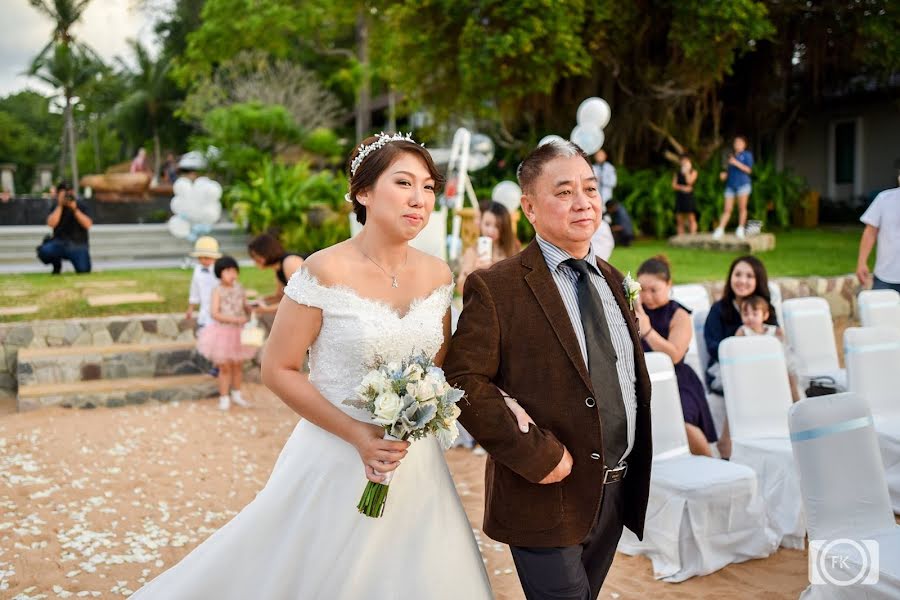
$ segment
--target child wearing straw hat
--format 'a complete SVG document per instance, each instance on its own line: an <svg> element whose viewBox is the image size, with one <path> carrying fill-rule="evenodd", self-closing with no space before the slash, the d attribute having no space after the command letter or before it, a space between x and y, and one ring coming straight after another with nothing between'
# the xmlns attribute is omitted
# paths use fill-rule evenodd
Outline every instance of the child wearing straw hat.
<svg viewBox="0 0 900 600"><path fill-rule="evenodd" d="M199 264L195 266L190 285L189 304L186 314L186 319L193 319L194 308L198 305L197 324L199 330L212 322L211 309L211 303L212 291L219 283L213 269L216 259L222 257L217 240L209 236L204 236L197 239L191 256L197 258Z"/></svg>

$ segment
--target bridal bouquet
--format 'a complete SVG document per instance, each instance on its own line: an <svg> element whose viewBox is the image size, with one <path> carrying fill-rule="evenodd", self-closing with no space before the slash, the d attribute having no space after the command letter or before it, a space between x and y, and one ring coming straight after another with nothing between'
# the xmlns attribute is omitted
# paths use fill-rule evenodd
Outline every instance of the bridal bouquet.
<svg viewBox="0 0 900 600"><path fill-rule="evenodd" d="M433 364L428 356L423 354L398 362L385 362L382 358L377 359L356 389L356 397L343 403L372 413L373 422L384 427L386 440L416 440L431 435L436 436L445 450L449 448L458 435L457 418L461 412L457 404L464 397L464 392L447 384L443 370ZM357 508L359 512L370 517L380 517L383 512L392 472L387 475L384 483L368 482Z"/></svg>

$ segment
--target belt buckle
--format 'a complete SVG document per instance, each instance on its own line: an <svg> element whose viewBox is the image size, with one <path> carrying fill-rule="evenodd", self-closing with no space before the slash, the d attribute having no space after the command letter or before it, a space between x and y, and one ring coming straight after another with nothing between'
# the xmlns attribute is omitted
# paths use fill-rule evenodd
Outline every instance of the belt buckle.
<svg viewBox="0 0 900 600"><path fill-rule="evenodd" d="M621 481L625 476L628 468L627 463L622 463L621 465L613 469L607 469L604 474L603 483L604 485Z"/></svg>

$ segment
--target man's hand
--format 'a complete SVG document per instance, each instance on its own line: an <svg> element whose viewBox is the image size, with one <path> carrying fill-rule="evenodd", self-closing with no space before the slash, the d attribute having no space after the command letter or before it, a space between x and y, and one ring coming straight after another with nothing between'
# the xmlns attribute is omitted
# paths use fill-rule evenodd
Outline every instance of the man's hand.
<svg viewBox="0 0 900 600"><path fill-rule="evenodd" d="M564 453L558 465L543 479L538 483L543 484L547 484L558 483L567 477L571 472L573 464L573 459L567 448L564 447Z"/></svg>

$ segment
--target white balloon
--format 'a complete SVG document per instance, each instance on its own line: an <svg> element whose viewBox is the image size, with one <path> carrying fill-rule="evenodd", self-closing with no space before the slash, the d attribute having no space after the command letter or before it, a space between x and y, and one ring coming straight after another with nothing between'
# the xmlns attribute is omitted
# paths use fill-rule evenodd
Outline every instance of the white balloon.
<svg viewBox="0 0 900 600"><path fill-rule="evenodd" d="M591 97L583 101L578 108L576 115L577 124L582 125L594 125L602 130L609 122L611 115L611 110L607 102L601 98L597 97Z"/></svg>
<svg viewBox="0 0 900 600"><path fill-rule="evenodd" d="M189 194L192 186L192 182L189 178L185 177L179 177L173 185L173 191L175 196L181 196Z"/></svg>
<svg viewBox="0 0 900 600"><path fill-rule="evenodd" d="M209 203L201 204L196 212L195 218L191 219L194 223L209 225L216 223L220 218L222 210L221 204L217 202Z"/></svg>
<svg viewBox="0 0 900 600"><path fill-rule="evenodd" d="M179 239L186 239L191 233L191 223L179 215L175 215L168 220L167 224L170 234Z"/></svg>
<svg viewBox="0 0 900 600"><path fill-rule="evenodd" d="M507 180L499 182L493 189L491 197L493 201L501 204L511 212L518 210L520 203L522 194L521 189L518 184L512 181Z"/></svg>
<svg viewBox="0 0 900 600"><path fill-rule="evenodd" d="M593 154L601 148L604 142L604 135L602 130L595 125L587 124L578 124L572 131L570 139L589 155Z"/></svg>
<svg viewBox="0 0 900 600"><path fill-rule="evenodd" d="M544 137L539 141L538 146L542 146L548 143L556 141L562 142L566 141L562 137L554 134L551 134Z"/></svg>
<svg viewBox="0 0 900 600"><path fill-rule="evenodd" d="M495 149L492 140L486 135L480 133L476 133L471 136L469 152L469 161L467 167L468 171L474 171L485 167L490 163L493 158Z"/></svg>

